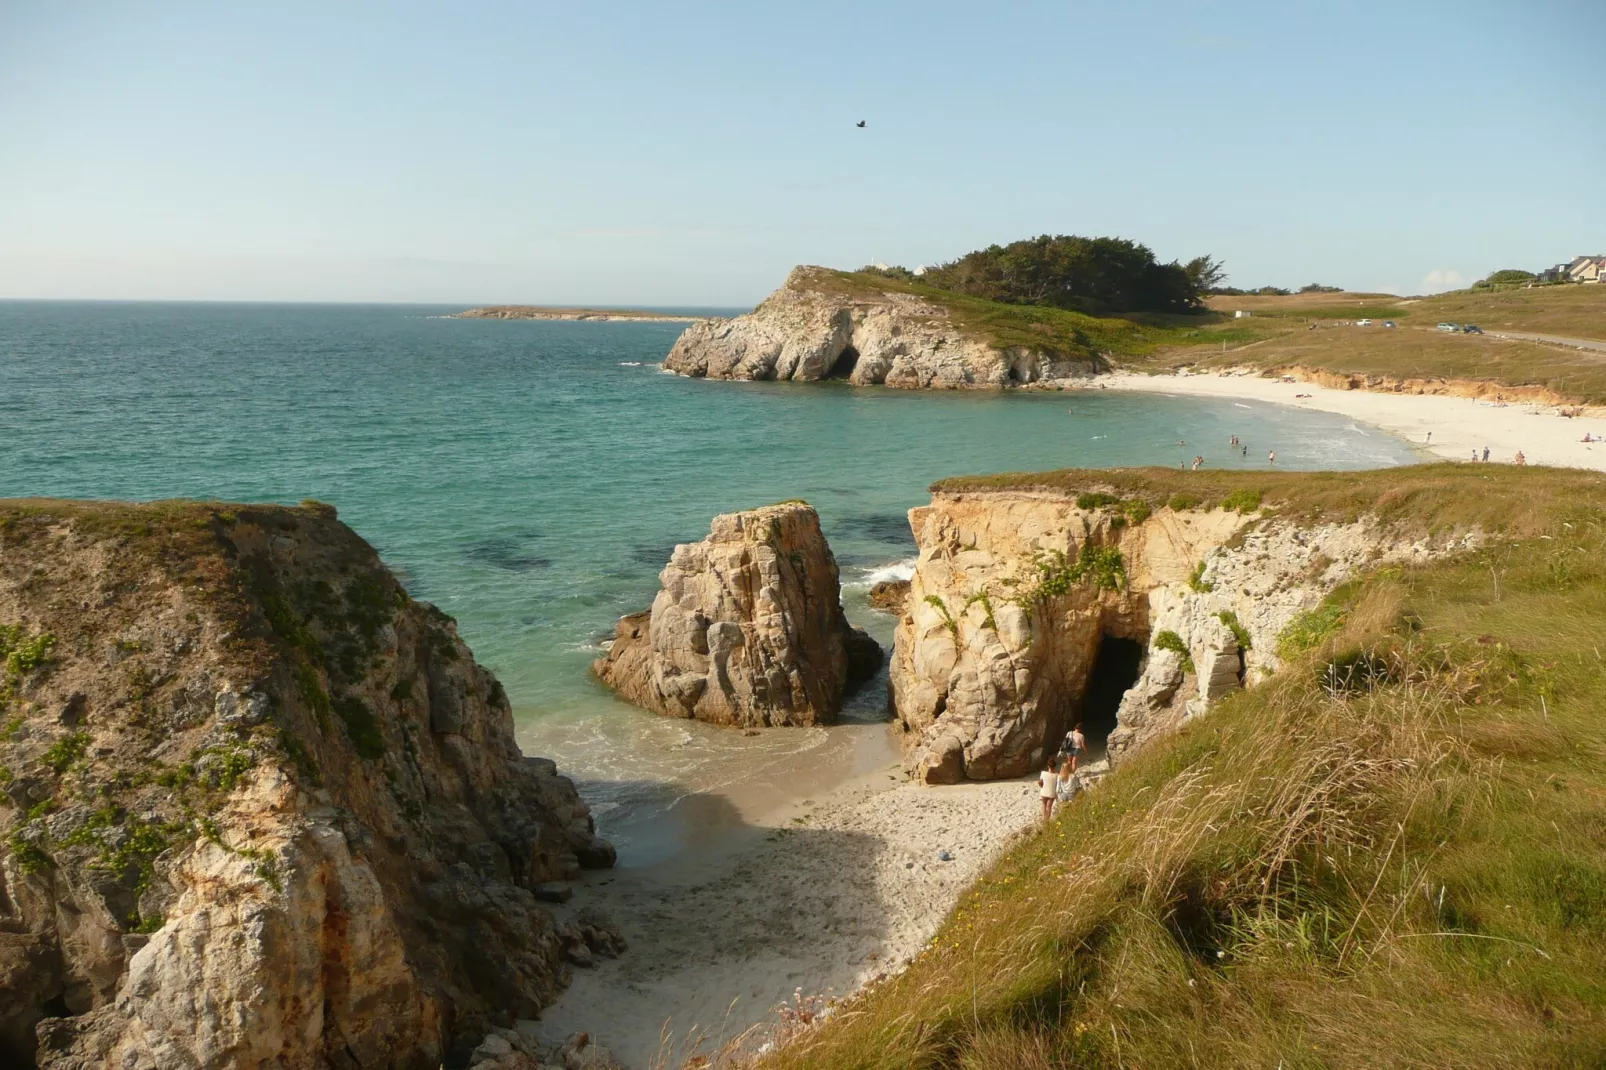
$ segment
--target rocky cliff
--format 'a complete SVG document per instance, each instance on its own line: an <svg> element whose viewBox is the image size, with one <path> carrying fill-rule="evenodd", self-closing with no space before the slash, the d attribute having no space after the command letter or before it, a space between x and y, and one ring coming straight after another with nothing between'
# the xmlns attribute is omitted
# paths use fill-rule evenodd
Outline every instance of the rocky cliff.
<svg viewBox="0 0 1606 1070"><path fill-rule="evenodd" d="M1277 669L1277 637L1295 617L1366 566L1421 561L1467 544L1467 534L1443 533L1433 538L1392 528L1373 517L1321 522L1263 515L1258 492L1215 509L1192 500L1171 509L1163 497L1123 496L1090 473L1083 491L1020 490L943 492L909 515L921 551L896 639L890 674L891 702L905 736L909 768L927 784L1017 776L1039 770L1072 724L1083 717L1094 745L1107 742L1110 759L1202 712L1210 702Z"/></svg>
<svg viewBox="0 0 1606 1070"><path fill-rule="evenodd" d="M648 611L621 619L609 652L593 665L597 676L630 702L660 713L728 725L753 726L811 725L833 721L847 690L875 673L881 662L880 648L867 634L849 625L841 607L838 568L811 506L796 502L715 517L706 540L677 546L661 576L662 588Z"/></svg>
<svg viewBox="0 0 1606 1070"><path fill-rule="evenodd" d="M613 862L572 785L546 760L520 755L505 692L459 640L451 617L408 597L368 545L317 502L303 508L0 502L0 830L0 1062L61 1068L459 1066L489 1029L535 1014L562 985L563 935L531 894L540 884Z"/></svg>
<svg viewBox="0 0 1606 1070"><path fill-rule="evenodd" d="M683 333L664 362L664 368L687 376L745 380L800 380L843 379L856 385L875 384L906 388L980 389L1027 385L1051 386L1057 382L1095 374L1098 366L1092 352L1061 353L1042 345L996 345L981 332L961 325L947 307L910 293L842 286L843 274L816 267L800 267L753 312L730 320L699 320Z"/></svg>

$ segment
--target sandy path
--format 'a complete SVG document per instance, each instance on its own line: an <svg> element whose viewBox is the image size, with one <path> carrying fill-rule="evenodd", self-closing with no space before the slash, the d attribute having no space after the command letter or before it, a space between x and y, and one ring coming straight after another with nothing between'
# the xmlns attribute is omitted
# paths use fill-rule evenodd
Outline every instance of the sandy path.
<svg viewBox="0 0 1606 1070"><path fill-rule="evenodd" d="M579 1029L592 1032L634 1069L680 1065L700 1035L706 1052L755 1024L775 1022L774 1007L800 989L806 995L847 995L864 981L917 953L960 896L1016 831L1032 825L1037 811L1033 785L1018 780L930 789L913 786L894 769L885 769L776 813L720 851L687 854L663 865L591 875L571 906L598 908L622 929L631 947L621 958L578 971L565 995L541 1016L542 1035L553 1041Z"/></svg>
<svg viewBox="0 0 1606 1070"><path fill-rule="evenodd" d="M1555 407L1513 403L1502 406L1486 400L1447 396L1402 394L1325 388L1310 382L1288 383L1249 371L1221 374L1140 375L1120 372L1091 380L1089 387L1183 395L1253 399L1346 415L1398 435L1446 459L1470 461L1474 450L1490 449L1490 462L1510 463L1520 449L1530 464L1606 470L1606 442L1582 443L1586 431L1595 439L1606 435L1606 415L1566 418Z"/></svg>

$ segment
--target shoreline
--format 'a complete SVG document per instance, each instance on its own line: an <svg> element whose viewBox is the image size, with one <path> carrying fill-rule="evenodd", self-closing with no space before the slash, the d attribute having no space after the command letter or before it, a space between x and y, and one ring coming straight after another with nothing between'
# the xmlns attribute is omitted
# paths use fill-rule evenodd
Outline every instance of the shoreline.
<svg viewBox="0 0 1606 1070"><path fill-rule="evenodd" d="M1448 460L1470 461L1474 450L1490 449L1489 462L1511 463L1519 450L1530 464L1606 471L1606 442L1582 443L1585 432L1598 439L1606 435L1606 416L1563 417L1560 406L1526 402L1501 403L1461 396L1335 389L1304 380L1290 382L1262 375L1256 370L1159 375L1118 372L1102 375L1079 389L1105 389L1199 397L1241 398L1348 416L1395 435L1418 448Z"/></svg>
<svg viewBox="0 0 1606 1070"><path fill-rule="evenodd" d="M591 1032L632 1070L680 1064L695 1054L711 1055L740 1035L755 1045L779 1020L775 1009L798 993L822 1000L848 997L869 981L896 971L923 949L963 892L1018 833L1037 820L1035 782L1008 780L933 788L915 785L896 762L853 775L807 797L776 784L785 795L773 805L741 814L742 824L700 846L689 847L654 865L584 874L572 903L556 910L560 924L586 909L598 911L622 930L630 947L620 958L575 971L571 984L538 1019L542 1036L555 1041L577 1031Z"/></svg>

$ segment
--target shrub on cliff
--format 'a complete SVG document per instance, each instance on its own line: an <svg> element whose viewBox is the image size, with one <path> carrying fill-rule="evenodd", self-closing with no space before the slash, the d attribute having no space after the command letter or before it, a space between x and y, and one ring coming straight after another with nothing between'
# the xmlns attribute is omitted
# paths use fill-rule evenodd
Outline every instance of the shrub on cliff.
<svg viewBox="0 0 1606 1070"><path fill-rule="evenodd" d="M1044 235L1002 246L996 244L927 270L920 280L927 285L1010 304L1041 305L1094 314L1145 312L1190 312L1200 307L1206 287L1201 280L1217 277L1221 266L1204 256L1185 266L1175 262L1160 264L1147 246L1120 238L1091 238L1069 235Z"/></svg>

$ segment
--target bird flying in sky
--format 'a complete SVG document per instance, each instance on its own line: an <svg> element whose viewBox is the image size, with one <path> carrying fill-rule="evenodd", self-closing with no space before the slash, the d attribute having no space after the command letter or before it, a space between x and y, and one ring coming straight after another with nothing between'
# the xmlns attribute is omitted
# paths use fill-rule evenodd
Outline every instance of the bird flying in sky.
<svg viewBox="0 0 1606 1070"><path fill-rule="evenodd" d="M861 120L856 123L857 128L865 128L867 124L865 120Z"/></svg>

